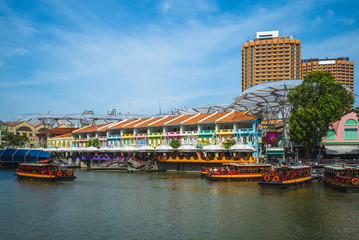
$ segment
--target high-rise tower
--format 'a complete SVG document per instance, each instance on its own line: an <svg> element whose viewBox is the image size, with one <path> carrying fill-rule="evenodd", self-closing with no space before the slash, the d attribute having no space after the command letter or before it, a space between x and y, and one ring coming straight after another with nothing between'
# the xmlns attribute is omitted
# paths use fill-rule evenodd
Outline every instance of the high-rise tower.
<svg viewBox="0 0 359 240"><path fill-rule="evenodd" d="M295 39L294 36L284 37L280 37L278 31L267 31L265 32L257 32L256 38L243 44L242 49L242 91L243 91L250 87L266 82L290 79L301 79L301 39Z"/></svg>
<svg viewBox="0 0 359 240"><path fill-rule="evenodd" d="M339 57L341 58L321 59L315 58L302 60L302 76L305 76L311 72L318 71L324 71L329 72L335 77L335 81L347 85L354 92L354 61L349 61L349 57Z"/></svg>

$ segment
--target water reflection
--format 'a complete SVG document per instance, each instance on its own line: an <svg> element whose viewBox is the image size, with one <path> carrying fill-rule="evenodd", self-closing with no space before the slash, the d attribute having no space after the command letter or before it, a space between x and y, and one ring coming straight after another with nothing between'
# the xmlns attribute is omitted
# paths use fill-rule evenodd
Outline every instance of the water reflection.
<svg viewBox="0 0 359 240"><path fill-rule="evenodd" d="M359 195L337 192L316 182L306 187L285 190L275 189L261 189L256 182L212 182L200 178L199 174L191 173L147 173L131 174L115 172L100 172L76 171L77 180L70 183L52 183L17 181L10 171L0 171L0 186L2 199L0 225L9 227L0 232L0 239L62 238L91 239L201 239L205 238L242 239L359 239L358 232Z"/></svg>

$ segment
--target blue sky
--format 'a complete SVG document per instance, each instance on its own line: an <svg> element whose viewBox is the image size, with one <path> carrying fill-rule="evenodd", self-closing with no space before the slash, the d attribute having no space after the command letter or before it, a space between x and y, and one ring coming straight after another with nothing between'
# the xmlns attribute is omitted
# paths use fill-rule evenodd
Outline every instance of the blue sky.
<svg viewBox="0 0 359 240"><path fill-rule="evenodd" d="M241 48L244 42L255 37L257 31L278 30L281 37L293 34L302 41L302 58L334 58L347 56L355 62L355 93L359 95L358 77L359 43L359 1L354 0L330 1L288 1L162 0L142 1L110 0L101 1L39 0L2 0L0 4L0 120L11 120L25 113L82 113L84 109L92 110L97 114L103 114L115 107L121 113L156 114L159 110L159 101L163 112L171 109L174 101L175 107L199 105L203 104L228 103L241 92ZM355 106L359 105L358 99Z"/></svg>

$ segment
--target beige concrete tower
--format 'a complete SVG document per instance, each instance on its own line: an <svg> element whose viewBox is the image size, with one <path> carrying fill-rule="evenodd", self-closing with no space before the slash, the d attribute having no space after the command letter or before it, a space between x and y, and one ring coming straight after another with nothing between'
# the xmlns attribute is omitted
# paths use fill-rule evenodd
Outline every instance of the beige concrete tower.
<svg viewBox="0 0 359 240"><path fill-rule="evenodd" d="M341 57L334 59L321 59L315 58L302 60L302 76L305 76L311 72L316 71L323 71L330 72L334 76L336 81L346 85L354 92L354 61L349 61L349 57Z"/></svg>
<svg viewBox="0 0 359 240"><path fill-rule="evenodd" d="M282 80L301 79L301 40L293 38L295 36L284 37L280 37L278 31L269 31L265 32L257 32L256 38L243 44L242 49L242 92L248 88L261 83Z"/></svg>

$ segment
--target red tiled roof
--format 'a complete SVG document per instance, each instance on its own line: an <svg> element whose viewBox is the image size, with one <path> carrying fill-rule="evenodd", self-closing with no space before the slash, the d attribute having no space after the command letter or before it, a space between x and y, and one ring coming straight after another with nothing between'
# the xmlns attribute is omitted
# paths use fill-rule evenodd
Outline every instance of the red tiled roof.
<svg viewBox="0 0 359 240"><path fill-rule="evenodd" d="M97 129L102 127L108 124L101 124L99 125L92 125L84 127L73 132L76 133L92 132L93 132L97 130Z"/></svg>
<svg viewBox="0 0 359 240"><path fill-rule="evenodd" d="M66 134L65 134L53 137L51 138L63 138L72 137L72 133L68 133Z"/></svg>
<svg viewBox="0 0 359 240"><path fill-rule="evenodd" d="M244 111L240 112L234 112L226 117L223 118L218 121L219 122L224 122L241 121L247 121L256 120L258 117L254 115L246 115Z"/></svg>
<svg viewBox="0 0 359 240"><path fill-rule="evenodd" d="M68 133L72 133L74 131L78 130L78 128L66 128L56 127L52 129L47 130L49 131L47 132L51 135L62 135ZM43 135L47 134L45 132L41 132L40 134L39 132L39 135Z"/></svg>
<svg viewBox="0 0 359 240"><path fill-rule="evenodd" d="M206 114L200 114L196 116L195 114L194 116L192 119L188 119L190 120L184 122L183 124L194 124L198 123L198 122L206 117L207 117L213 114L214 113L210 113Z"/></svg>
<svg viewBox="0 0 359 240"><path fill-rule="evenodd" d="M151 118L145 118L143 119L137 119L137 121L133 121L128 124L123 126L123 128L132 128L136 127L136 125L148 123L146 122L151 121Z"/></svg>
<svg viewBox="0 0 359 240"><path fill-rule="evenodd" d="M179 116L172 116L168 117L165 117L158 121L150 125L153 126L158 126L163 125L167 122L172 120L178 117Z"/></svg>
<svg viewBox="0 0 359 240"><path fill-rule="evenodd" d="M100 127L95 131L100 132L105 132L109 127L110 129L110 127L115 125L115 123L108 123L110 124L106 124L102 127Z"/></svg>
<svg viewBox="0 0 359 240"><path fill-rule="evenodd" d="M173 125L179 125L179 124L187 119L188 119L194 115L184 115L182 116L181 116L178 118L172 121L169 120L166 122L171 121L167 124L165 124L166 126Z"/></svg>
<svg viewBox="0 0 359 240"><path fill-rule="evenodd" d="M9 126L13 126L13 127L25 121L14 122L16 121L4 121L6 122L2 122Z"/></svg>
<svg viewBox="0 0 359 240"><path fill-rule="evenodd" d="M213 115L211 115L199 123L212 123L224 116L230 113L228 112L221 112L219 113L213 113Z"/></svg>
<svg viewBox="0 0 359 240"><path fill-rule="evenodd" d="M144 122L141 123L135 126L135 128L142 127L146 127L150 125L152 123L157 121L162 118L162 117L160 118L152 118L151 120Z"/></svg>
<svg viewBox="0 0 359 240"><path fill-rule="evenodd" d="M121 121L116 124L111 126L111 127L108 128L110 129L116 129L120 128L124 125L132 121L133 121L135 120L130 120L126 119L122 121Z"/></svg>

